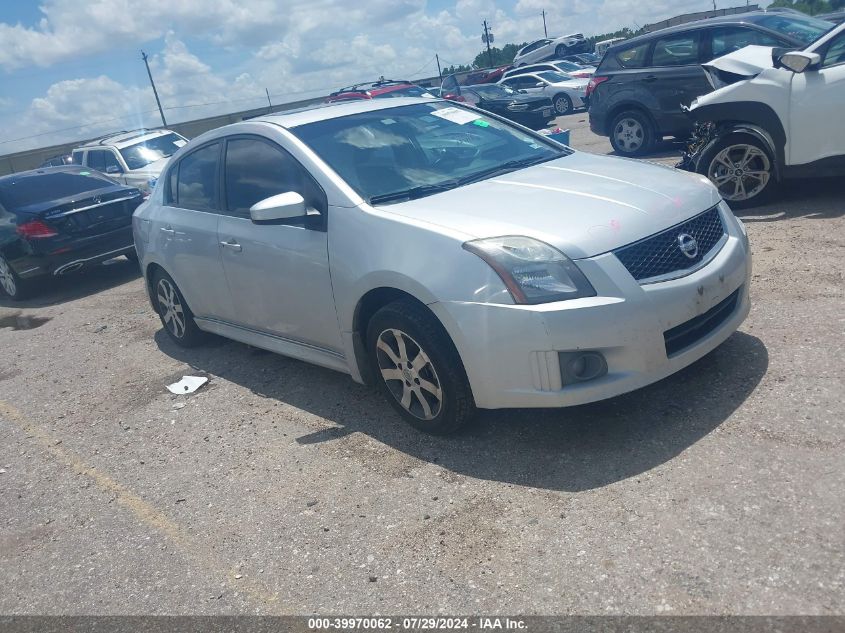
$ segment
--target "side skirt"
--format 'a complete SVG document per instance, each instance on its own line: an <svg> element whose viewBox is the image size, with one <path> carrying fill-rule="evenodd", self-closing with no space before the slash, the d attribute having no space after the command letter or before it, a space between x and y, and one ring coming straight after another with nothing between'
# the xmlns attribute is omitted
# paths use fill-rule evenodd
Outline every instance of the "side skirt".
<svg viewBox="0 0 845 633"><path fill-rule="evenodd" d="M349 374L350 372L346 359L343 355L327 349L293 340L215 319L195 317L195 321L200 329L256 347L344 373Z"/></svg>

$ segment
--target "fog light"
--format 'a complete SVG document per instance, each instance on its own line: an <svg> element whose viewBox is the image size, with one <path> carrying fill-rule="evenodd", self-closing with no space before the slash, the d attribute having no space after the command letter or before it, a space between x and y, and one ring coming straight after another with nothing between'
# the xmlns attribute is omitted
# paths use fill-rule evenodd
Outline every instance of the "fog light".
<svg viewBox="0 0 845 633"><path fill-rule="evenodd" d="M606 375L608 370L606 360L601 353L594 351L587 351L583 352L559 352L559 360L563 385L585 382L596 379Z"/></svg>

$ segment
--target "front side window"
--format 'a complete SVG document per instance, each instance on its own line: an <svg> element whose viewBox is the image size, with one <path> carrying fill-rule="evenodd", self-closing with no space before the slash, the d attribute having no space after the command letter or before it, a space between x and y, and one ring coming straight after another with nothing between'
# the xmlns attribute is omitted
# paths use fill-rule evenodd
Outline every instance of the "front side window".
<svg viewBox="0 0 845 633"><path fill-rule="evenodd" d="M640 68L644 67L647 53L650 43L644 43L637 46L624 49L616 54L617 60L622 67L627 68Z"/></svg>
<svg viewBox="0 0 845 633"><path fill-rule="evenodd" d="M750 45L770 46L774 47L781 46L781 42L774 38L757 30L744 27L723 27L710 30L712 58L715 58L741 49Z"/></svg>
<svg viewBox="0 0 845 633"><path fill-rule="evenodd" d="M845 63L845 31L829 42L829 44L822 63L822 67L828 67Z"/></svg>
<svg viewBox="0 0 845 633"><path fill-rule="evenodd" d="M652 56L652 66L677 66L698 64L699 56L698 48L699 33L687 33L658 39L655 44Z"/></svg>
<svg viewBox="0 0 845 633"><path fill-rule="evenodd" d="M176 192L176 205L181 208L205 211L217 209L218 185L218 165L220 149L220 143L214 143L190 153L179 161Z"/></svg>
<svg viewBox="0 0 845 633"><path fill-rule="evenodd" d="M140 169L152 163L172 155L188 142L176 133L170 133L145 140L120 150L125 162L130 170Z"/></svg>
<svg viewBox="0 0 845 633"><path fill-rule="evenodd" d="M92 168L103 173L106 171L105 158L107 152L103 150L89 150L87 157L87 165Z"/></svg>
<svg viewBox="0 0 845 633"><path fill-rule="evenodd" d="M558 147L536 135L526 133L505 122L457 105L443 102L433 102L365 112L301 125L290 130L314 150L334 171L371 204L383 204L425 196L568 155L569 151Z"/></svg>
<svg viewBox="0 0 845 633"><path fill-rule="evenodd" d="M226 149L225 172L226 209L233 214L248 217L250 208L259 201L282 193L291 192L299 193L304 199L307 207L323 211L325 207L325 196L299 162L279 147L266 141L254 138L236 138L228 141Z"/></svg>
<svg viewBox="0 0 845 633"><path fill-rule="evenodd" d="M113 152L107 150L104 154L105 169L105 173L121 173L123 170L121 166Z"/></svg>
<svg viewBox="0 0 845 633"><path fill-rule="evenodd" d="M547 71L537 74L543 80L550 83L558 83L570 81L572 79L570 76L560 72Z"/></svg>

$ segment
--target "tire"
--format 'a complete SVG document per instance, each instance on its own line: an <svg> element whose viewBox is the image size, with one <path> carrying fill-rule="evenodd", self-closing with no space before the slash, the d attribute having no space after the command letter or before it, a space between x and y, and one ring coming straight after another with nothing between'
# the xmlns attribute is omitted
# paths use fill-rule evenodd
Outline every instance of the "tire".
<svg viewBox="0 0 845 633"><path fill-rule="evenodd" d="M131 262L138 264L139 260L138 253L134 250L125 253L126 258Z"/></svg>
<svg viewBox="0 0 845 633"><path fill-rule="evenodd" d="M716 186L723 197L733 209L749 208L763 203L776 188L776 162L769 149L765 144L752 135L740 133L731 133L718 140L712 147L703 152L697 163L697 171L708 178Z"/></svg>
<svg viewBox="0 0 845 633"><path fill-rule="evenodd" d="M6 259L0 256L0 295L4 295L15 301L19 301L26 298L31 288L30 284L25 281L20 279Z"/></svg>
<svg viewBox="0 0 845 633"><path fill-rule="evenodd" d="M187 348L195 347L205 342L208 338L208 334L199 329L194 320L194 316L175 282L167 273L160 269L154 273L152 287L155 306L165 330L173 342L182 347Z"/></svg>
<svg viewBox="0 0 845 633"><path fill-rule="evenodd" d="M398 300L380 309L369 321L366 336L368 353L377 387L402 417L415 428L428 433L442 435L453 433L464 427L475 415L476 409L470 387L460 358L451 340L439 322L423 307L408 300Z"/></svg>
<svg viewBox="0 0 845 633"><path fill-rule="evenodd" d="M566 115L573 112L573 106L571 98L567 95L562 93L555 96L553 100L553 105L555 112L559 115Z"/></svg>
<svg viewBox="0 0 845 633"><path fill-rule="evenodd" d="M617 154L628 157L642 155L650 152L653 147L655 139L655 131L653 125L647 115L637 110L628 110L620 113L614 118L610 127L610 141Z"/></svg>

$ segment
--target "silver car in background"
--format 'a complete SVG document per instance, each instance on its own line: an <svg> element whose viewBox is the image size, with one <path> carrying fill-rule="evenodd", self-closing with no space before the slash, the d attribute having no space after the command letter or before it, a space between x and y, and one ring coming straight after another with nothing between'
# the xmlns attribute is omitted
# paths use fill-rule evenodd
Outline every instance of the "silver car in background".
<svg viewBox="0 0 845 633"><path fill-rule="evenodd" d="M151 197L134 215L135 240L151 300L173 342L186 346L199 345L207 331L350 374L354 380L376 385L406 420L426 432L445 433L457 430L480 408L573 406L616 396L664 378L712 351L735 331L749 311L750 252L744 228L704 177L649 164L577 152L487 113L442 100L404 98L343 103L232 124L197 137L172 158Z"/></svg>
<svg viewBox="0 0 845 633"><path fill-rule="evenodd" d="M574 79L565 74L553 71L540 71L540 72L511 75L501 80L499 84L530 94L549 97L555 111L559 115L570 114L576 108L583 108L585 104L586 90L589 80L585 79Z"/></svg>

